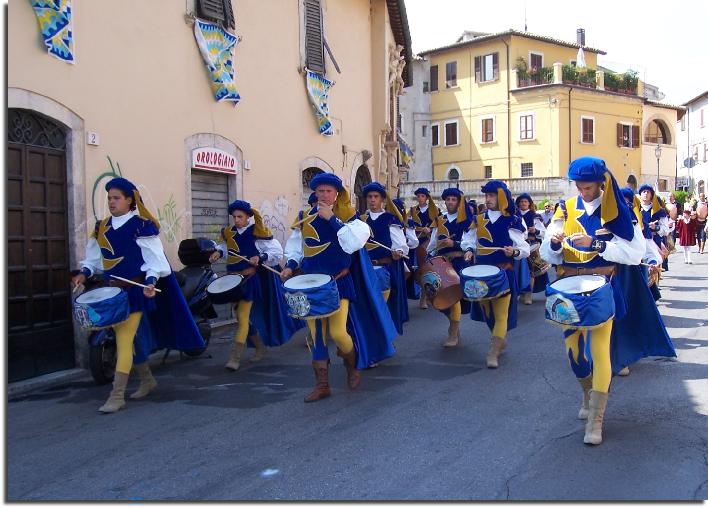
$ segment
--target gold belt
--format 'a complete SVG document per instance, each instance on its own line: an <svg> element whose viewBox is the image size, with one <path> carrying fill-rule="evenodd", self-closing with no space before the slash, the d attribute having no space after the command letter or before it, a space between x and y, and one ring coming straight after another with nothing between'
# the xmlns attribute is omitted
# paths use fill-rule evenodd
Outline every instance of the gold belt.
<svg viewBox="0 0 708 508"><path fill-rule="evenodd" d="M560 265L555 269L559 278L562 278L570 276L585 275L603 275L609 278L617 274L617 266L602 266L590 268L570 267Z"/></svg>

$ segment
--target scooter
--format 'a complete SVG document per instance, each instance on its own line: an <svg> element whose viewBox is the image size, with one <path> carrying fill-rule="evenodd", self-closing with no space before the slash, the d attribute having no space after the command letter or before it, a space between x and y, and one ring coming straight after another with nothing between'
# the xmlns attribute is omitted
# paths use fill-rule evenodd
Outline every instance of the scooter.
<svg viewBox="0 0 708 508"><path fill-rule="evenodd" d="M181 241L178 250L178 257L185 267L179 271L175 272L175 276L186 300L193 318L205 343L205 347L191 350L179 351L190 357L198 357L207 349L211 336L211 327L209 320L217 317L217 313L209 299L206 288L217 276L211 268L209 257L216 249L216 242L205 238L194 238ZM115 333L112 328L108 328L92 332L89 337L89 368L94 381L100 385L109 383L113 381L117 356L117 351ZM95 276L86 281L86 291L101 285L101 278ZM163 364L169 354L171 350L165 350Z"/></svg>

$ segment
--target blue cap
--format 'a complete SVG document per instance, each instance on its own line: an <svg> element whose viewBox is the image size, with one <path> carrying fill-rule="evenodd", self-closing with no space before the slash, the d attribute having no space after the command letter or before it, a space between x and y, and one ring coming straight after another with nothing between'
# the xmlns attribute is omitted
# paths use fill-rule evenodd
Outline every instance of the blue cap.
<svg viewBox="0 0 708 508"><path fill-rule="evenodd" d="M378 192L382 197L386 197L386 190L384 186L378 182L371 182L362 188L362 193L365 198L370 192Z"/></svg>
<svg viewBox="0 0 708 508"><path fill-rule="evenodd" d="M115 188L121 190L124 194L128 196L132 196L133 192L136 188L136 187L133 183L126 179L121 177L117 177L110 180L105 186L105 190L108 191Z"/></svg>
<svg viewBox="0 0 708 508"><path fill-rule="evenodd" d="M633 204L634 196L635 196L634 192L631 188L627 187L625 187L620 190L626 202L631 205Z"/></svg>
<svg viewBox="0 0 708 508"><path fill-rule="evenodd" d="M653 198L655 192L652 186L647 184L643 184L639 189L638 194L640 194L644 191L647 190L651 192Z"/></svg>
<svg viewBox="0 0 708 508"><path fill-rule="evenodd" d="M486 194L488 193L497 195L498 202L497 204L499 211L502 211L506 215L514 215L516 212L516 208L511 196L511 193L507 186L503 181L497 180L491 180L481 187L481 192Z"/></svg>
<svg viewBox="0 0 708 508"><path fill-rule="evenodd" d="M310 182L310 187L313 191L316 190L319 185L328 185L334 187L340 193L343 189L343 184L341 179L337 176L333 174L329 173L318 173Z"/></svg>
<svg viewBox="0 0 708 508"><path fill-rule="evenodd" d="M229 204L228 210L228 214L231 215L235 211L239 210L244 212L250 216L253 216L253 212L250 203L246 201L240 200L236 200Z"/></svg>
<svg viewBox="0 0 708 508"><path fill-rule="evenodd" d="M515 203L518 207L520 201L524 199L528 200L529 204L533 205L533 200L529 194L527 193L522 193L515 199Z"/></svg>
<svg viewBox="0 0 708 508"><path fill-rule="evenodd" d="M428 197L430 197L430 193L428 189L424 187L420 187L414 191L414 195L423 194L427 196Z"/></svg>
<svg viewBox="0 0 708 508"><path fill-rule="evenodd" d="M608 168L603 160L595 157L585 156L587 157L581 157L571 162L568 169L568 179L578 182L595 182L600 183L605 182L605 173L608 172Z"/></svg>
<svg viewBox="0 0 708 508"><path fill-rule="evenodd" d="M318 200L315 192L312 192L308 198L308 204L311 205L312 205L318 202Z"/></svg>
<svg viewBox="0 0 708 508"><path fill-rule="evenodd" d="M406 213L405 212L405 205L402 199L396 198L392 200L394 204L398 209L401 214L401 215L405 217Z"/></svg>
<svg viewBox="0 0 708 508"><path fill-rule="evenodd" d="M441 196L443 200L447 198L449 196L454 196L458 198L458 199L462 197L463 195L462 191L459 190L459 188L451 187L452 188L448 188L443 191Z"/></svg>

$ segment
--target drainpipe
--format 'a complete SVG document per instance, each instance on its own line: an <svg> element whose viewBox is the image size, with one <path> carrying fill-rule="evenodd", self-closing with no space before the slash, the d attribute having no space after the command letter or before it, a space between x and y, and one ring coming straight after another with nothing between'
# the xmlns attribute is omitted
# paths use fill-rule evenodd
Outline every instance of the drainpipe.
<svg viewBox="0 0 708 508"><path fill-rule="evenodd" d="M506 102L507 108L507 158L508 174L508 178L511 179L511 163L510 159L511 141L511 124L510 101L510 73L509 50L509 45L502 37L502 41L506 47L506 59L507 67L506 72L507 90L506 88L507 98Z"/></svg>
<svg viewBox="0 0 708 508"><path fill-rule="evenodd" d="M569 140L568 144L569 152L569 166L572 161L572 131L571 108L571 101L572 87L569 87L568 102L568 110L569 132Z"/></svg>

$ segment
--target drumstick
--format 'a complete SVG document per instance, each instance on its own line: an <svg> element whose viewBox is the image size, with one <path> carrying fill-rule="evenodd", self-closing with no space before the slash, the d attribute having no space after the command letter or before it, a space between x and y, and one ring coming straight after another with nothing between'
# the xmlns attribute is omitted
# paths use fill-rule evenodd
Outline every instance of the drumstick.
<svg viewBox="0 0 708 508"><path fill-rule="evenodd" d="M149 286L139 283L119 276L113 275L109 275L114 278L130 284L149 289ZM162 290L156 288L152 288L157 292L162 292Z"/></svg>
<svg viewBox="0 0 708 508"><path fill-rule="evenodd" d="M495 251L504 250L504 247L491 247L479 246L478 249L482 249L491 250Z"/></svg>
<svg viewBox="0 0 708 508"><path fill-rule="evenodd" d="M276 275L280 276L280 272L264 264L261 264L262 267L276 274ZM245 261L250 263L250 260L247 258L234 253L230 254Z"/></svg>
<svg viewBox="0 0 708 508"><path fill-rule="evenodd" d="M372 239L369 239L368 242L372 243L378 246L386 249L392 252L394 252L394 250L393 249L382 244ZM402 257L405 259L409 259L409 257L401 253L401 257Z"/></svg>

